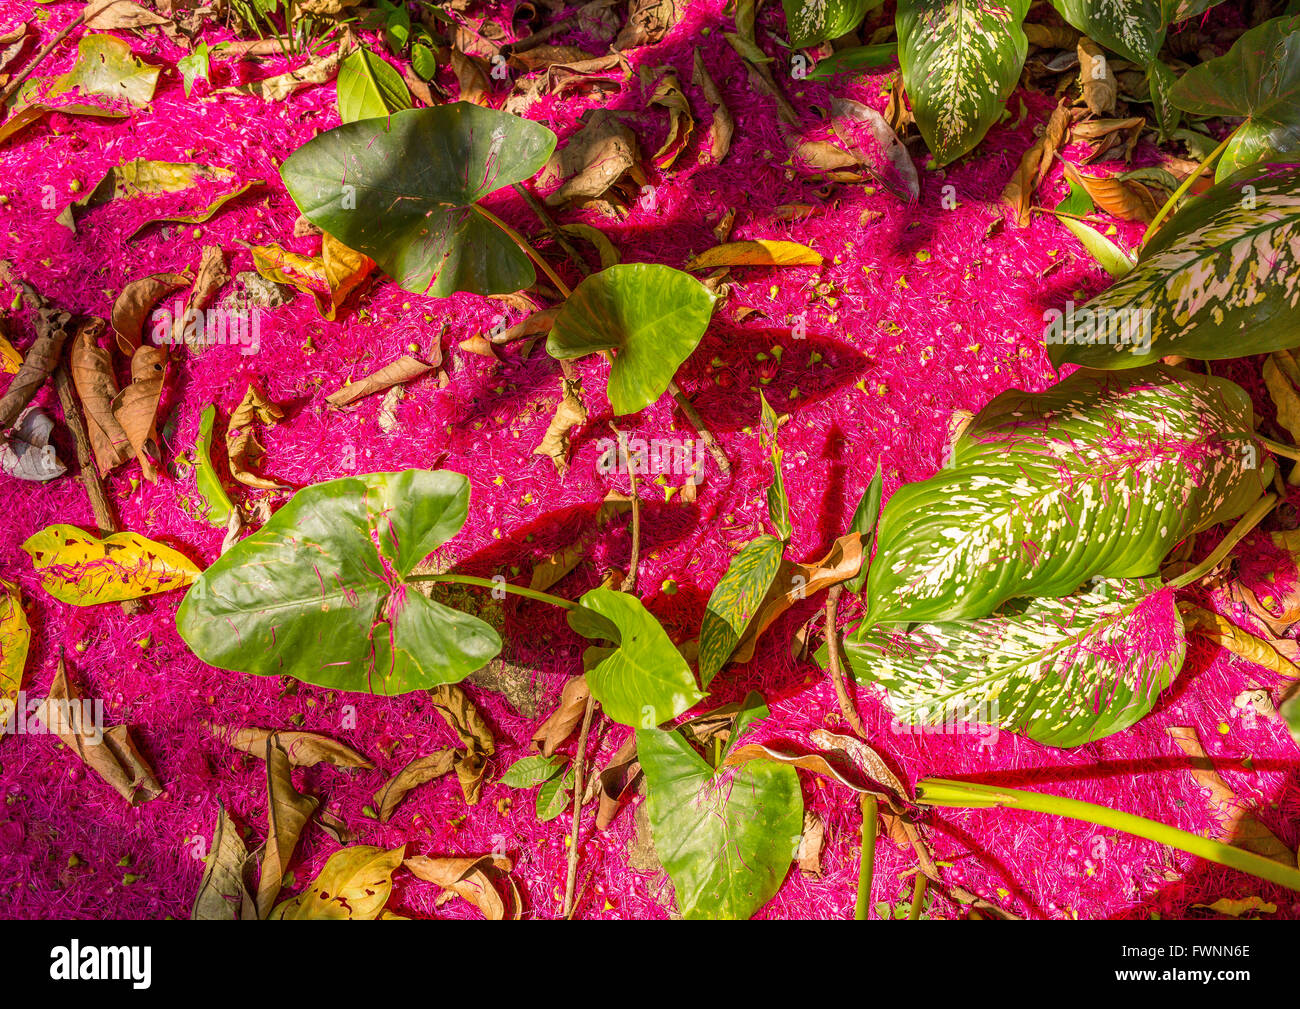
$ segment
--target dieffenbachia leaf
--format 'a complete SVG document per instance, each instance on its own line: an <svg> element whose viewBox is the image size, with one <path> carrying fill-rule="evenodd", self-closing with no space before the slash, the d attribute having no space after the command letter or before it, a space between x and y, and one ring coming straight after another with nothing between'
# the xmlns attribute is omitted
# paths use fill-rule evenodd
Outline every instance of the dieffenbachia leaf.
<svg viewBox="0 0 1300 1009"><path fill-rule="evenodd" d="M366 119L384 117L412 106L410 93L400 74L387 62L362 45L348 55L340 64L337 81L337 103L340 119L344 124Z"/></svg>
<svg viewBox="0 0 1300 1009"><path fill-rule="evenodd" d="M1203 361L1233 358L1290 348L1296 344L1295 330L1300 323L1300 160L1250 166L1183 206L1143 248L1133 270L1085 306L1087 328L1047 332L1048 353L1054 364L1072 363L1102 370L1138 367L1174 353Z"/></svg>
<svg viewBox="0 0 1300 1009"><path fill-rule="evenodd" d="M21 603L21 596L17 586L0 578L0 721L4 720L12 710L21 687L29 649L31 633L29 623Z"/></svg>
<svg viewBox="0 0 1300 1009"><path fill-rule="evenodd" d="M862 547L863 563L860 572L845 583L845 590L855 594L860 592L866 580L876 536L876 531L883 493L883 474L881 464L878 462L875 474L860 499L850 523L849 531L858 534L862 537Z"/></svg>
<svg viewBox="0 0 1300 1009"><path fill-rule="evenodd" d="M384 118L348 123L319 135L293 153L280 168L283 181L304 216L345 245L368 256L408 291L444 297L458 291L486 294L510 293L533 285L536 274L526 254L477 205L484 196L536 174L555 147L555 135L545 127L515 116L462 101L432 108L405 110Z"/></svg>
<svg viewBox="0 0 1300 1009"><path fill-rule="evenodd" d="M884 0L782 0L790 42L794 48L805 48L836 38L854 30L870 10L880 5Z"/></svg>
<svg viewBox="0 0 1300 1009"><path fill-rule="evenodd" d="M699 690L690 667L654 616L631 594L598 587L586 593L567 617L571 627L585 638L611 640L615 647L589 646L583 655L587 686L612 720L633 727L652 727L675 718L705 696Z"/></svg>
<svg viewBox="0 0 1300 1009"><path fill-rule="evenodd" d="M200 574L200 569L178 551L132 532L120 532L101 539L72 525L56 524L44 528L27 539L21 546L32 559L45 591L61 602L82 606L136 599L189 586Z"/></svg>
<svg viewBox="0 0 1300 1009"><path fill-rule="evenodd" d="M1029 47L1022 26L1030 0L1009 0L1005 5L978 3L974 0L899 0L896 20L902 76L918 127L938 164L945 165L974 148L1003 111L1003 104L1017 83Z"/></svg>
<svg viewBox="0 0 1300 1009"><path fill-rule="evenodd" d="M1154 61L1164 41L1165 23L1161 0L1052 0L1052 4L1071 25L1102 46L1144 66Z"/></svg>
<svg viewBox="0 0 1300 1009"><path fill-rule="evenodd" d="M760 391L761 411L761 444L768 450L773 468L773 476L766 493L769 518L782 542L790 540L791 532L789 501L783 480L782 467L783 451L779 448L778 431L781 420Z"/></svg>
<svg viewBox="0 0 1300 1009"><path fill-rule="evenodd" d="M657 400L666 390L678 368L694 350L707 329L717 295L685 272L657 264L617 264L585 278L561 307L547 340L547 352L556 359L572 359L604 351L614 351L606 395L616 415L635 413Z"/></svg>
<svg viewBox="0 0 1300 1009"><path fill-rule="evenodd" d="M1223 0L1162 0L1162 16L1166 25L1173 25L1198 15L1221 2Z"/></svg>
<svg viewBox="0 0 1300 1009"><path fill-rule="evenodd" d="M344 478L316 485L300 491L257 532L232 547L209 568L187 594L177 614L178 631L200 659L221 668L264 675L286 674L321 686L391 695L458 681L485 664L501 650L500 637L485 621L427 598L405 579L420 561L459 530L468 516L469 484L465 476L447 471L412 470Z"/></svg>
<svg viewBox="0 0 1300 1009"><path fill-rule="evenodd" d="M749 624L757 615L780 566L785 544L783 540L771 535L763 534L751 541L732 560L727 571L715 586L707 605L700 632L698 658L701 681L706 687L731 656Z"/></svg>
<svg viewBox="0 0 1300 1009"><path fill-rule="evenodd" d="M878 549L869 574L867 624L969 619L987 616L1014 596L1067 596L1092 577L1143 578L1154 575L1166 554L1189 534L1244 513L1271 480L1274 467L1255 440L1251 403L1245 392L1230 381L1161 365L1132 372L1078 372L1043 393L1005 392L983 408L954 445L952 464L930 479L902 487L886 505L878 533Z"/></svg>
<svg viewBox="0 0 1300 1009"><path fill-rule="evenodd" d="M885 691L899 729L970 722L1023 733L1038 742L1059 747L1077 746L1123 730L1145 716L1179 672L1185 655L1185 633L1172 590L1153 581L1104 580L1081 594L1052 599L1014 600L994 615L977 620L924 623L904 629L866 626L844 640L844 654L860 681L873 681Z"/></svg>
<svg viewBox="0 0 1300 1009"><path fill-rule="evenodd" d="M1300 15L1271 19L1243 34L1225 55L1190 68L1170 91L1170 100L1179 108L1198 116L1244 117L1216 166L1216 182L1266 157L1276 158L1300 150Z"/></svg>
<svg viewBox="0 0 1300 1009"><path fill-rule="evenodd" d="M698 753L679 732L645 728L637 732L637 755L647 782L647 804L656 853L674 885L678 907L686 919L746 919L771 899L781 884L798 849L803 830L803 804L796 768L765 760L752 760L737 768L715 768ZM768 716L767 708L760 706L745 722ZM742 732L739 723L732 728L730 746Z"/></svg>

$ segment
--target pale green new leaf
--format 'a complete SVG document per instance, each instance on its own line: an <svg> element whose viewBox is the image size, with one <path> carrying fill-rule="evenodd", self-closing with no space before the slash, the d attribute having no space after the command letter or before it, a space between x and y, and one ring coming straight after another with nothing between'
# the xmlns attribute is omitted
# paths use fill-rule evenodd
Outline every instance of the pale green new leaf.
<svg viewBox="0 0 1300 1009"><path fill-rule="evenodd" d="M987 738L999 728L1020 732L1041 743L1062 747L1078 746L1125 729L1146 715L1180 671L1186 647L1183 625L1172 590L1152 581L1105 580L1081 594L1054 599L1015 600L992 616L977 620L924 623L905 629L865 628L844 641L844 653L859 680L874 682L883 690L895 716L895 732L916 732L942 725Z"/></svg>
<svg viewBox="0 0 1300 1009"><path fill-rule="evenodd" d="M558 756L535 755L522 758L516 762L498 779L499 783L514 788L525 789L535 787L559 775L566 765L565 759Z"/></svg>
<svg viewBox="0 0 1300 1009"><path fill-rule="evenodd" d="M1043 393L1005 392L981 410L954 446L953 464L930 479L902 487L887 504L878 530L878 550L869 574L867 624L970 619L988 616L1014 596L1067 596L1092 577L1141 578L1153 576L1167 553L1189 534L1243 514L1270 483L1274 467L1254 438L1254 420L1249 396L1231 381L1161 365L1130 372L1078 372Z"/></svg>
<svg viewBox="0 0 1300 1009"><path fill-rule="evenodd" d="M945 165L974 148L1003 111L1005 101L1017 83L1029 47L1022 26L1030 0L1010 0L1004 5L982 4L972 0L899 0L896 18L901 71L916 122L938 165Z"/></svg>
<svg viewBox="0 0 1300 1009"><path fill-rule="evenodd" d="M556 775L543 783L537 795L535 807L538 822L548 822L562 814L568 804L575 777L571 766L565 773Z"/></svg>
<svg viewBox="0 0 1300 1009"><path fill-rule="evenodd" d="M1124 276L1133 269L1134 262L1127 254L1108 238L1086 223L1067 217L1059 217L1060 223L1075 235L1091 255L1112 277L1119 278Z"/></svg>
<svg viewBox="0 0 1300 1009"><path fill-rule="evenodd" d="M410 93L400 74L387 62L364 47L358 47L340 63L337 82L337 102L340 118L343 123L386 116L411 107Z"/></svg>
<svg viewBox="0 0 1300 1009"><path fill-rule="evenodd" d="M207 506L207 519L212 525L223 528L227 525L234 506L220 481L211 457L216 409L215 405L209 404L202 412L194 449L196 481L196 490Z"/></svg>
<svg viewBox="0 0 1300 1009"><path fill-rule="evenodd" d="M785 543L776 537L764 534L749 542L732 560L727 570L712 592L703 618L699 640L698 658L701 681L706 687L732 654L752 619L756 616L771 584L779 569Z"/></svg>

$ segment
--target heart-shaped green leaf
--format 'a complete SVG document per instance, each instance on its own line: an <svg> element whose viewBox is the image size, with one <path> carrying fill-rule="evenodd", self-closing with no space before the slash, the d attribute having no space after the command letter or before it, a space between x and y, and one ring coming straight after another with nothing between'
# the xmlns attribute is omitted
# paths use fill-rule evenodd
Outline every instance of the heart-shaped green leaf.
<svg viewBox="0 0 1300 1009"><path fill-rule="evenodd" d="M1071 363L1102 369L1132 368L1175 354L1202 360L1226 359L1290 348L1296 344L1296 330L1300 323L1300 161L1253 165L1187 203L1144 247L1133 270L1084 307L1090 318L1088 326L1047 331L1048 353L1055 365Z"/></svg>
<svg viewBox="0 0 1300 1009"><path fill-rule="evenodd" d="M945 165L974 148L1003 111L1005 101L1017 83L1029 47L1022 26L1030 0L1010 0L1004 5L981 4L971 0L899 0L896 17L901 71L916 122L938 165Z"/></svg>
<svg viewBox="0 0 1300 1009"><path fill-rule="evenodd" d="M716 296L697 280L682 271L658 264L619 264L591 275L579 284L556 317L547 342L547 353L558 359L571 359L603 351L614 351L606 395L617 415L636 413L663 395L676 371L697 346L709 323Z"/></svg>
<svg viewBox="0 0 1300 1009"><path fill-rule="evenodd" d="M1180 109L1201 116L1244 117L1245 121L1236 130L1215 171L1218 182L1263 158L1281 156L1300 149L1300 16L1271 19L1243 34L1226 54L1189 69L1171 90L1169 99Z"/></svg>
<svg viewBox="0 0 1300 1009"><path fill-rule="evenodd" d="M477 207L478 200L500 188L531 177L544 164L555 146L555 135L541 125L498 111L459 101L449 105L398 112L389 117L348 123L322 134L295 151L281 166L282 179L303 215L350 248L366 254L406 290L442 298L457 291L491 294L513 292L532 285L536 276L525 252Z"/></svg>
<svg viewBox="0 0 1300 1009"><path fill-rule="evenodd" d="M884 0L782 0L791 45L796 48L808 47L841 36L855 29L867 12L881 4Z"/></svg>
<svg viewBox="0 0 1300 1009"><path fill-rule="evenodd" d="M781 884L798 849L803 827L803 803L796 769L765 760L752 760L735 769L714 770L677 731L638 730L636 752L647 781L648 809L656 853L673 882L680 911L686 919L746 919L771 899ZM761 706L755 717L767 717L767 709ZM740 730L732 728L733 744Z"/></svg>
<svg viewBox="0 0 1300 1009"><path fill-rule="evenodd" d="M1090 577L1143 578L1154 575L1167 552L1189 534L1244 513L1272 479L1273 465L1254 438L1252 406L1245 392L1229 381L1163 365L1132 372L1078 372L1041 394L1008 390L979 412L953 448L953 465L930 479L902 487L885 506L867 587L869 606L866 624L972 619L987 616L1014 596L1068 596Z"/></svg>
<svg viewBox="0 0 1300 1009"><path fill-rule="evenodd" d="M1108 580L1082 594L1053 599L1016 600L986 619L919 624L908 629L864 628L844 641L844 653L859 680L875 682L885 691L899 732L920 732L946 725L976 735L994 734L998 727L1022 733L1041 743L1062 747L1078 746L1125 729L1147 714L1181 669L1186 644L1183 625L1172 591L1155 582Z"/></svg>
<svg viewBox="0 0 1300 1009"><path fill-rule="evenodd" d="M357 48L344 59L339 67L337 82L337 103L341 122L348 123L365 119L383 117L411 107L410 93L400 74L382 58L363 46Z"/></svg>
<svg viewBox="0 0 1300 1009"><path fill-rule="evenodd" d="M614 641L614 648L589 646L583 657L588 688L610 718L627 726L649 728L675 718L703 697L687 662L658 622L633 595L599 587L586 593L568 616L570 626L584 637Z"/></svg>
<svg viewBox="0 0 1300 1009"><path fill-rule="evenodd" d="M197 656L220 668L266 675L286 674L321 686L391 695L458 681L493 658L502 647L497 633L484 621L427 598L402 580L428 553L459 531L466 518L470 487L464 475L443 471L411 470L344 478L312 486L297 493L265 526L220 557L189 590L177 614L178 630Z"/></svg>
<svg viewBox="0 0 1300 1009"><path fill-rule="evenodd" d="M785 546L784 541L765 533L747 544L732 560L727 570L712 592L703 618L699 641L699 665L701 680L706 687L725 664L735 649L746 628L758 613L762 603L779 569Z"/></svg>
<svg viewBox="0 0 1300 1009"><path fill-rule="evenodd" d="M1052 4L1071 25L1104 47L1144 66L1154 61L1164 41L1166 24L1161 0L1052 0Z"/></svg>

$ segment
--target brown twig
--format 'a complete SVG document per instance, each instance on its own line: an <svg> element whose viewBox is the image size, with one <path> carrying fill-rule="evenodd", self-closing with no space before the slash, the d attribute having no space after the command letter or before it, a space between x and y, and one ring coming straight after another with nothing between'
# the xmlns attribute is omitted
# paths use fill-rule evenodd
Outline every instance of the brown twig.
<svg viewBox="0 0 1300 1009"><path fill-rule="evenodd" d="M65 422L73 437L80 470L80 476L102 537L122 530L94 461L92 447L70 376L65 365L60 364L54 371L54 383L63 409Z"/></svg>
<svg viewBox="0 0 1300 1009"><path fill-rule="evenodd" d="M669 382L667 390L674 398L678 406L704 442L720 471L725 475L729 475L731 469L728 457L698 412L674 379Z"/></svg>
<svg viewBox="0 0 1300 1009"><path fill-rule="evenodd" d="M542 44L554 36L572 28L576 22L575 18L570 17L543 28L519 40L505 45L502 49L512 54L530 50Z"/></svg>
<svg viewBox="0 0 1300 1009"><path fill-rule="evenodd" d="M531 209L540 222L584 277L589 276L592 271L589 265L573 245L568 241L567 237L540 201L522 183L514 183L512 187Z"/></svg>
<svg viewBox="0 0 1300 1009"><path fill-rule="evenodd" d="M38 51L28 65L9 82L0 93L0 105L6 102L28 78L45 58L73 31L85 23L88 17L107 4L96 5L92 3L87 5L76 19L58 33Z"/></svg>
<svg viewBox="0 0 1300 1009"><path fill-rule="evenodd" d="M580 822L585 786L584 777L587 743L595 705L594 697L589 695L587 699L574 764L575 771L573 812L563 909L563 915L566 920L571 918L575 910L574 894L576 882Z"/></svg>
<svg viewBox="0 0 1300 1009"><path fill-rule="evenodd" d="M840 659L837 620L837 605L843 586L835 585L828 592L826 607L826 625L827 665L831 676L841 713L854 733L863 739L867 739L867 732L848 691Z"/></svg>

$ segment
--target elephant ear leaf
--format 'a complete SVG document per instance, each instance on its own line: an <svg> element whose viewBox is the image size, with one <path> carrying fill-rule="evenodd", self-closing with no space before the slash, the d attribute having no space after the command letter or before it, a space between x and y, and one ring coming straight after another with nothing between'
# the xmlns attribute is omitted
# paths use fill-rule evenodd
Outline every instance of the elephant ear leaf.
<svg viewBox="0 0 1300 1009"><path fill-rule="evenodd" d="M535 272L525 253L477 204L495 190L532 177L549 158L557 138L547 128L516 116L464 102L428 108L404 110L383 118L361 119L324 132L294 152L281 167L283 182L305 217L348 247L369 256L406 290L442 298L461 290L485 295L514 292L534 284Z"/></svg>
<svg viewBox="0 0 1300 1009"><path fill-rule="evenodd" d="M647 780L648 812L657 853L674 886L679 909L686 919L746 919L771 899L787 874L803 831L803 803L796 769L765 760L752 760L736 768L713 768L678 731L644 729L637 732L637 756ZM747 698L744 724L768 713L765 707L751 709ZM731 744L743 729L739 720L732 730Z"/></svg>
<svg viewBox="0 0 1300 1009"><path fill-rule="evenodd" d="M1189 534L1244 513L1272 479L1273 465L1254 438L1251 403L1244 391L1229 381L1162 365L1131 372L1078 372L1043 393L1005 392L978 414L954 446L952 465L928 480L903 486L887 503L878 532L878 548L867 582L869 605L866 624L961 620L988 616L1016 596L1066 596L1092 577L1143 578L1154 575L1166 554Z"/></svg>
<svg viewBox="0 0 1300 1009"><path fill-rule="evenodd" d="M1104 47L1144 66L1154 61L1164 41L1166 20L1161 0L1052 0L1052 4L1071 25Z"/></svg>
<svg viewBox="0 0 1300 1009"><path fill-rule="evenodd" d="M1300 149L1300 15L1288 18L1274 18L1244 33L1224 55L1189 69L1170 91L1170 101L1178 108L1199 116L1243 117L1216 167L1216 181L1221 181L1237 171L1264 158L1284 155Z"/></svg>
<svg viewBox="0 0 1300 1009"><path fill-rule="evenodd" d="M1061 747L1082 745L1127 728L1146 715L1179 672L1187 649L1184 629L1172 589L1147 580L1103 580L1084 593L1059 599L1013 600L993 616L976 620L927 623L904 629L865 626L844 641L844 654L858 677L882 687L900 732L926 732L926 726L969 725L964 731L990 739L1000 728L1019 732L1043 744Z"/></svg>
<svg viewBox="0 0 1300 1009"><path fill-rule="evenodd" d="M703 697L687 662L653 615L633 595L599 587L586 593L568 617L571 628L585 637L613 641L614 647L591 646L583 654L587 686L612 720L633 727L649 728L677 717Z"/></svg>
<svg viewBox="0 0 1300 1009"><path fill-rule="evenodd" d="M1083 308L1088 325L1065 331L1059 316L1047 333L1048 353L1055 365L1071 363L1098 369L1134 368L1174 354L1201 360L1220 360L1291 348L1300 319L1300 161L1288 161L1250 166L1185 205L1143 248L1135 268Z"/></svg>
<svg viewBox="0 0 1300 1009"><path fill-rule="evenodd" d="M262 529L235 545L206 570L187 594L177 614L178 631L199 658L221 668L264 675L287 675L321 686L391 695L458 681L488 662L502 647L497 633L480 619L427 598L403 579L427 554L459 530L466 517L469 481L458 473L414 470L339 479L300 490Z"/></svg>
<svg viewBox="0 0 1300 1009"><path fill-rule="evenodd" d="M896 18L901 73L918 127L938 164L945 165L974 148L1003 111L1004 103L1019 79L1029 45L1022 27L1030 0L1010 0L1005 4L979 4L969 0L899 0Z"/></svg>
<svg viewBox="0 0 1300 1009"><path fill-rule="evenodd" d="M555 319L547 341L547 352L556 359L570 359L605 351L614 352L606 394L616 415L635 413L657 400L667 389L677 369L695 349L707 328L717 296L689 274L659 264L623 264L610 267L584 279L569 297Z"/></svg>

